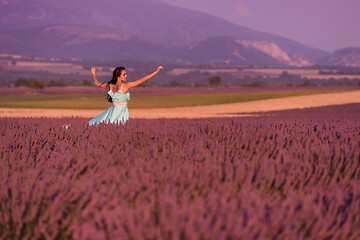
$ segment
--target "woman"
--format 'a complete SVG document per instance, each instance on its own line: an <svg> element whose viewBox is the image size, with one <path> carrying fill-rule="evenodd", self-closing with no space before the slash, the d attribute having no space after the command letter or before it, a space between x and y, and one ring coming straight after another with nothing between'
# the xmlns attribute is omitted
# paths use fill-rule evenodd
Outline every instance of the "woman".
<svg viewBox="0 0 360 240"><path fill-rule="evenodd" d="M99 124L100 122L111 123L120 123L124 124L129 118L129 114L127 104L130 98L130 94L129 89L138 85L148 80L154 76L164 68L161 66L159 66L156 71L136 81L130 82L126 82L127 75L124 67L117 67L113 72L113 77L109 82L105 83L100 83L97 78L96 73L96 67L90 68L94 79L95 86L97 86L108 90L108 95L107 100L112 103L114 105L101 114L94 118L89 121L89 125Z"/></svg>

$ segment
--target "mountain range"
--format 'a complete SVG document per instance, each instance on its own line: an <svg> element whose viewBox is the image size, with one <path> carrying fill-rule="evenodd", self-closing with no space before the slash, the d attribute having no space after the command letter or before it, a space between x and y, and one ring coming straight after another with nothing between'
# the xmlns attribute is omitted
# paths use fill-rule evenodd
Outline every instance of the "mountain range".
<svg viewBox="0 0 360 240"><path fill-rule="evenodd" d="M265 65L309 66L313 64L354 65L359 65L359 51L355 48L348 49L344 52L351 57L342 57L340 61L336 54L345 54L341 50L331 53L305 45L277 35L253 30L204 13L183 8L175 7L158 0L64 0L60 1L50 0L0 0L0 53L7 53L46 57L117 60L166 61L186 63L252 64Z"/></svg>

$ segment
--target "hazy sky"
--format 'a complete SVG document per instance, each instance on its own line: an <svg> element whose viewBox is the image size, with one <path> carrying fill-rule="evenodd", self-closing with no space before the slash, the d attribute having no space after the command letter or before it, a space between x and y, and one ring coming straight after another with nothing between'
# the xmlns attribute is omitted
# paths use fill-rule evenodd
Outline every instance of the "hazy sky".
<svg viewBox="0 0 360 240"><path fill-rule="evenodd" d="M231 22L256 30L277 34L307 45L322 49L331 52L337 49L347 47L360 47L360 0L161 0L170 4L200 11L223 18Z"/></svg>

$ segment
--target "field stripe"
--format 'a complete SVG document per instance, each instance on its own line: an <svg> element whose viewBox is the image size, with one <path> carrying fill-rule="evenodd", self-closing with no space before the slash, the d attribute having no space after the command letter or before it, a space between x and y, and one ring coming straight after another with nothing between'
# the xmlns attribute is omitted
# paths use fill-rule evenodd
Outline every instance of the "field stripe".
<svg viewBox="0 0 360 240"><path fill-rule="evenodd" d="M213 105L253 101L307 95L320 94L349 91L354 91L353 89L349 90L340 89L330 90L321 90L315 89L313 90L302 90L282 91L229 93L221 94L201 94L185 95L163 96L139 97L132 98L129 103L129 107L133 109L166 108L212 105ZM112 106L105 99L105 94L27 94L19 95L13 94L0 96L0 107L5 108L32 108L55 109L103 109Z"/></svg>
<svg viewBox="0 0 360 240"><path fill-rule="evenodd" d="M278 99L261 100L249 102L225 104L218 105L186 107L166 108L142 109L130 109L130 118L144 118L148 119L161 118L197 118L220 117L248 116L257 113L273 111L308 108L336 105L341 105L353 103L360 103L360 91L351 91L353 92L332 93L290 97ZM90 110L80 109L76 110L66 109L34 109L12 108L0 108L0 117L52 117L56 118L69 117L80 117L91 118L103 112L106 109L98 110Z"/></svg>

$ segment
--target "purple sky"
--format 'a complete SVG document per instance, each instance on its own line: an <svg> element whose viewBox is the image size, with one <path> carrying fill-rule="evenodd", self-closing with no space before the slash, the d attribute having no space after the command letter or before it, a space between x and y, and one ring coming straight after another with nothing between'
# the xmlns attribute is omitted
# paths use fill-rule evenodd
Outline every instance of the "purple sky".
<svg viewBox="0 0 360 240"><path fill-rule="evenodd" d="M360 47L360 0L161 0L170 4L200 11L213 15L252 29L280 35L304 44L331 52L337 49L347 47Z"/></svg>

